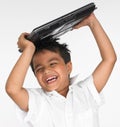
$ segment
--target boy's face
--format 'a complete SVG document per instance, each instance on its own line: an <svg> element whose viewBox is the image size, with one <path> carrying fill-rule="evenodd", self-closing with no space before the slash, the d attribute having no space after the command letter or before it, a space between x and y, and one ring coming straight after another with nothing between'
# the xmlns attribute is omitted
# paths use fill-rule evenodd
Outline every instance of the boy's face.
<svg viewBox="0 0 120 127"><path fill-rule="evenodd" d="M67 88L68 90L69 82L69 76L71 72L72 68L72 66L71 62L68 62L66 65L63 59L60 55L61 54L57 53L47 50L44 50L40 52L35 55L33 59L33 64L35 75L42 88L47 91L51 91L55 90L60 93L62 93L62 91L63 91Z"/></svg>

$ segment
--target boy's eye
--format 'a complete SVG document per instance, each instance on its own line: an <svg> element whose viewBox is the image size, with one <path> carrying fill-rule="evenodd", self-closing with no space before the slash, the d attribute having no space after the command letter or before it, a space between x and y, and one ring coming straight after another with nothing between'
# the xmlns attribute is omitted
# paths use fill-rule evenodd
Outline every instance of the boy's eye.
<svg viewBox="0 0 120 127"><path fill-rule="evenodd" d="M55 62L54 63L50 63L50 66L54 66L58 63Z"/></svg>
<svg viewBox="0 0 120 127"><path fill-rule="evenodd" d="M41 67L39 68L38 69L37 67L36 72L41 72L45 69Z"/></svg>

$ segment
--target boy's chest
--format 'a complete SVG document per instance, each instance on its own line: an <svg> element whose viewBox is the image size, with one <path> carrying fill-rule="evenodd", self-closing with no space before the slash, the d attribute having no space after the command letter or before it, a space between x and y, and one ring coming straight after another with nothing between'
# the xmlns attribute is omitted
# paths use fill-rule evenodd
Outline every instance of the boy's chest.
<svg viewBox="0 0 120 127"><path fill-rule="evenodd" d="M97 113L92 111L94 110L92 109L90 104L85 97L78 98L74 98L70 95L66 100L58 98L59 97L53 97L47 101L45 102L48 104L45 104L46 108L44 106L44 109L47 109L44 112L48 111L47 112L48 115L45 115L44 119L52 121L51 122L51 126L53 123L53 126L52 127L83 127L94 127L94 117L96 114ZM45 112L44 114L46 114Z"/></svg>

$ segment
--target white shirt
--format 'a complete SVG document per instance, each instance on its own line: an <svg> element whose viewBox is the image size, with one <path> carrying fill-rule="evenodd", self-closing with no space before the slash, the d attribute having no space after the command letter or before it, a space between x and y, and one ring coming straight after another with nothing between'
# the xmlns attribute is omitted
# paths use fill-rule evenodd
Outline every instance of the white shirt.
<svg viewBox="0 0 120 127"><path fill-rule="evenodd" d="M50 92L46 92L42 89L41 88L31 89L27 89L27 90L29 94L29 110L27 113L21 110L22 109L17 110L19 115L24 121L28 123L30 127L99 127L98 114L98 109L99 107L102 103L102 99L100 95L97 91L93 82L93 77L91 76L82 81L79 81L79 75L71 79L71 84L69 88L69 91L66 98L61 95L55 91Z"/></svg>

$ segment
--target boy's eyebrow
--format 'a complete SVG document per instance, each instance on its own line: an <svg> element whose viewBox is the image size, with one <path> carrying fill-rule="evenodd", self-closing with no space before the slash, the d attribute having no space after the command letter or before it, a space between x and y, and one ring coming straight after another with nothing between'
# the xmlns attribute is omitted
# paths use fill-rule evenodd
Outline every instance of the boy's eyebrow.
<svg viewBox="0 0 120 127"><path fill-rule="evenodd" d="M38 64L36 65L35 65L34 69L38 68L39 67L43 67L39 64Z"/></svg>
<svg viewBox="0 0 120 127"><path fill-rule="evenodd" d="M47 62L50 62L56 60L58 61L59 59L55 57L53 58L52 58Z"/></svg>

